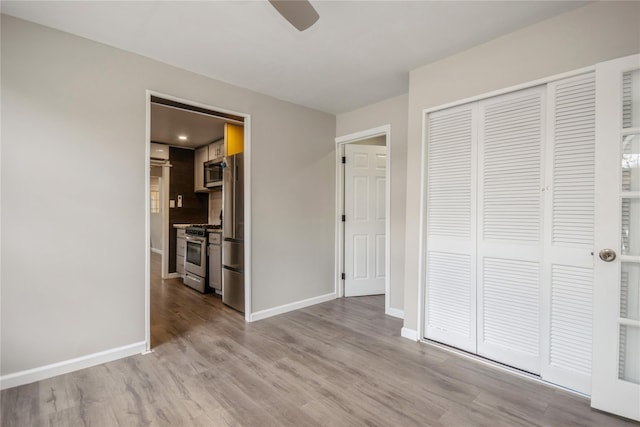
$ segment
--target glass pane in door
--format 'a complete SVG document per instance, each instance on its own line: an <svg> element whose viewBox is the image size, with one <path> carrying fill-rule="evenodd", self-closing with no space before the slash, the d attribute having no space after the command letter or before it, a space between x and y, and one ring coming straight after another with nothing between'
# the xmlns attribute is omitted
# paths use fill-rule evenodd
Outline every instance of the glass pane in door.
<svg viewBox="0 0 640 427"><path fill-rule="evenodd" d="M640 320L640 263L622 262L621 265L621 277L620 300L620 317L624 319L636 320Z"/></svg>
<svg viewBox="0 0 640 427"><path fill-rule="evenodd" d="M622 146L622 182L621 188L623 192L630 191L640 191L640 134L630 134L623 137Z"/></svg>
<svg viewBox="0 0 640 427"><path fill-rule="evenodd" d="M640 328L627 325L620 325L620 336L619 379L631 382L636 384L640 384L640 358L636 357L632 357L632 355L637 355L640 347Z"/></svg>
<svg viewBox="0 0 640 427"><path fill-rule="evenodd" d="M622 107L623 115L623 128L627 128L640 127L640 70L634 70L623 73L623 94L622 99L623 103Z"/></svg>
<svg viewBox="0 0 640 427"><path fill-rule="evenodd" d="M640 256L640 198L622 198L621 205L621 254L625 255Z"/></svg>

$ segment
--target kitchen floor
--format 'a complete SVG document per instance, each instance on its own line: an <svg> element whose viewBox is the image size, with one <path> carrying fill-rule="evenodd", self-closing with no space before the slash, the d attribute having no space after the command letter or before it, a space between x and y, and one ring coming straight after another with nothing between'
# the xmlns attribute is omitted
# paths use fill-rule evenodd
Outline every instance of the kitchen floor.
<svg viewBox="0 0 640 427"><path fill-rule="evenodd" d="M203 294L183 284L182 278L163 280L161 276L161 258L159 254L151 253L151 344L152 350L164 343L187 334L193 330L198 330L199 326L221 316L225 316L225 320L244 321L244 315L228 307L222 303L221 296L214 293Z"/></svg>
<svg viewBox="0 0 640 427"><path fill-rule="evenodd" d="M412 342L398 336L403 321L383 315L384 296L339 299L253 323L245 323L243 315L223 305L218 297L200 294L181 284L180 280L160 280L158 255L152 257L152 354L135 356L5 391L1 393L2 426L242 426L527 426L531 425L566 426L610 426L639 425L590 409L587 399L527 379L521 378L428 345Z"/></svg>

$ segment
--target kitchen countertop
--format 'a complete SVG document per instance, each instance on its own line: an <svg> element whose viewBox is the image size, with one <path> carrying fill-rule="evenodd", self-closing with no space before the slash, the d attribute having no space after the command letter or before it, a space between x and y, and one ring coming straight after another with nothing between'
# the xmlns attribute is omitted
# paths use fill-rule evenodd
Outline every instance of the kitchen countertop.
<svg viewBox="0 0 640 427"><path fill-rule="evenodd" d="M174 224L173 227L177 229L186 229L186 227L191 226L191 223L187 223L183 224ZM206 231L210 233L222 233L222 230L220 229L210 229Z"/></svg>

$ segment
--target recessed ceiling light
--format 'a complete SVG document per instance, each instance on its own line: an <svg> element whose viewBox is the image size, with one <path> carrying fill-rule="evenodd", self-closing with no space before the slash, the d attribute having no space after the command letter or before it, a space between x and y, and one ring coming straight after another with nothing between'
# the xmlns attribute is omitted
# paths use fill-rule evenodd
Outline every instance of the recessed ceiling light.
<svg viewBox="0 0 640 427"><path fill-rule="evenodd" d="M180 140L185 141L187 140L187 136L185 135L179 135L178 138Z"/></svg>

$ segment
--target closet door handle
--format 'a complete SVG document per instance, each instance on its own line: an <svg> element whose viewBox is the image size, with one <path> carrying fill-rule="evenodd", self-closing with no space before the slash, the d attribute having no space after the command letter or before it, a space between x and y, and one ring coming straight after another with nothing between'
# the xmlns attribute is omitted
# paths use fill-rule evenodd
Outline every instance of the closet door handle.
<svg viewBox="0 0 640 427"><path fill-rule="evenodd" d="M599 252L599 256L601 260L607 262L611 262L615 260L617 255L616 256L616 252L612 249L606 248L608 249L603 249Z"/></svg>

